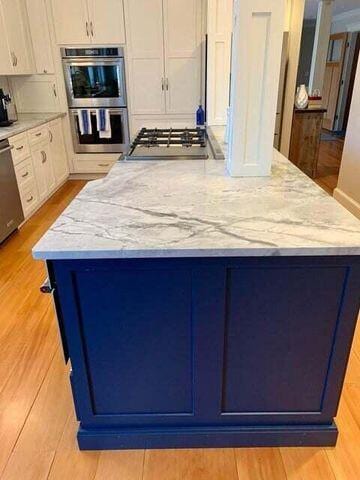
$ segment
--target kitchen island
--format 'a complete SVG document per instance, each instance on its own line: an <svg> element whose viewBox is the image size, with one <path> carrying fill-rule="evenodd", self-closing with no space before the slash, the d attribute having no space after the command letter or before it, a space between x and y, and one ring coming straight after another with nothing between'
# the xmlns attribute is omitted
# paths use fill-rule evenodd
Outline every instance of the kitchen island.
<svg viewBox="0 0 360 480"><path fill-rule="evenodd" d="M46 260L66 359L71 359L71 381L76 411L80 425L78 437L80 449L104 449L297 445L335 445L338 431L334 423L359 308L360 276L360 222L276 151L272 176L265 178L231 178L225 174L224 161L124 162L117 163L106 178L89 183L34 248L34 258Z"/></svg>

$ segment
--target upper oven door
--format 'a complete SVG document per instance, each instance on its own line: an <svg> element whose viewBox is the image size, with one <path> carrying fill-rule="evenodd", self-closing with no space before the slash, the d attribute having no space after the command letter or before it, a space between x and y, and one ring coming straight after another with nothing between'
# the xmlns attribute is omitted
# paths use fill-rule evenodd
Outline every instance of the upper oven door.
<svg viewBox="0 0 360 480"><path fill-rule="evenodd" d="M127 103L126 98L124 65L124 58L115 59L97 59L93 61L85 60L64 60L64 68L69 106L73 108L100 107L125 107Z"/></svg>

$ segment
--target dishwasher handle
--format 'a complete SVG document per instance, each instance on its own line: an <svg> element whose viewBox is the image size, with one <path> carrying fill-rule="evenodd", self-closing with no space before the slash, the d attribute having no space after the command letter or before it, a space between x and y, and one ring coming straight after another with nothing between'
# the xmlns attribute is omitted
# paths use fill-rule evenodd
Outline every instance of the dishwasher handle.
<svg viewBox="0 0 360 480"><path fill-rule="evenodd" d="M12 145L8 146L0 150L0 155L8 151L11 151L14 147L15 146Z"/></svg>

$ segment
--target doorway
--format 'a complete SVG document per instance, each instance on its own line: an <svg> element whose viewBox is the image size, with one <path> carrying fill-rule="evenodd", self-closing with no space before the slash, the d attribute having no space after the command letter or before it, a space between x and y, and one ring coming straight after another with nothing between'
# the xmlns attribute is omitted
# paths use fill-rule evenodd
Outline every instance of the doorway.
<svg viewBox="0 0 360 480"><path fill-rule="evenodd" d="M316 183L332 196L337 186L350 110L353 93L356 70L359 61L360 43L360 34L354 26L359 24L356 19L360 18L360 4L356 2L348 2L341 0L332 3L330 7L317 0L306 0L297 81L297 86L303 84L307 86L311 100L310 107L320 108L324 109L322 125L309 136L311 143L315 142L318 147L311 161L315 173L312 177Z"/></svg>

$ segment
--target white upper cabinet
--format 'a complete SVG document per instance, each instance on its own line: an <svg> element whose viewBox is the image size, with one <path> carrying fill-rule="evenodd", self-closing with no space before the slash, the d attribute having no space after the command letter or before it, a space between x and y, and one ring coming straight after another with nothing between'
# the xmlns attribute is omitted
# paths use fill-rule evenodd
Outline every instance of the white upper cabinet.
<svg viewBox="0 0 360 480"><path fill-rule="evenodd" d="M164 8L164 40L166 79L166 108L168 113L194 114L200 102L201 92L201 3L197 0L163 0Z"/></svg>
<svg viewBox="0 0 360 480"><path fill-rule="evenodd" d="M36 71L39 74L54 73L54 65L52 53L51 42L48 19L47 14L45 0L26 0L27 11L28 15L33 48Z"/></svg>
<svg viewBox="0 0 360 480"><path fill-rule="evenodd" d="M122 0L88 0L90 20L90 27L92 38L92 42L96 44L125 44L124 12L123 4Z"/></svg>
<svg viewBox="0 0 360 480"><path fill-rule="evenodd" d="M164 63L163 40L163 21L162 0L129 0L127 3L127 33L128 37L129 63L131 74L130 88L132 112L134 114L161 114L165 113L165 99L164 92L165 86Z"/></svg>
<svg viewBox="0 0 360 480"><path fill-rule="evenodd" d="M25 6L21 0L1 0L0 4L3 21L0 43L7 42L9 60L5 61L5 68L10 68L10 70L2 73L20 75L34 73L34 68L32 60L32 55L31 42L29 36ZM0 55L5 53L5 45L0 46Z"/></svg>
<svg viewBox="0 0 360 480"><path fill-rule="evenodd" d="M53 19L55 27L57 43L78 45L87 44L121 44L125 43L125 34L123 4L123 0L52 0Z"/></svg>
<svg viewBox="0 0 360 480"><path fill-rule="evenodd" d="M6 75L12 71L13 67L8 46L7 40L5 35L0 35L0 75ZM0 31L3 32L5 31L5 25L2 8L0 8Z"/></svg>
<svg viewBox="0 0 360 480"><path fill-rule="evenodd" d="M130 87L131 111L133 115L169 114L174 115L195 115L201 95L201 44L202 22L202 2L198 0L126 0L125 7L128 47L128 60L130 68Z"/></svg>
<svg viewBox="0 0 360 480"><path fill-rule="evenodd" d="M87 44L91 43L91 37L88 11L87 0L52 0L53 19L55 28L57 43L60 44Z"/></svg>

